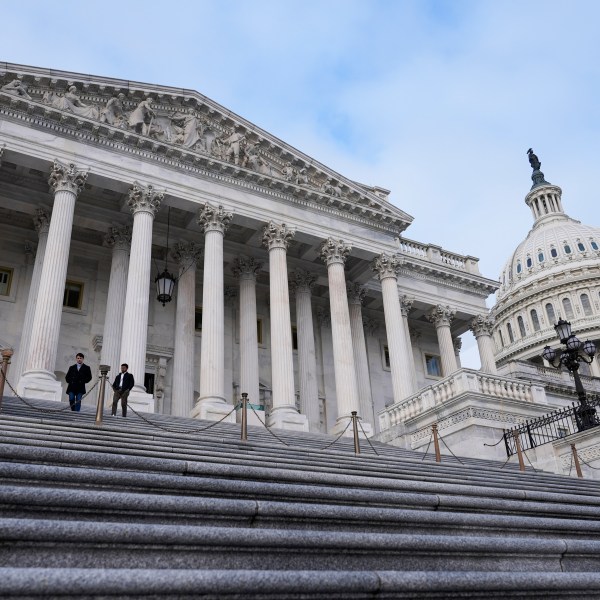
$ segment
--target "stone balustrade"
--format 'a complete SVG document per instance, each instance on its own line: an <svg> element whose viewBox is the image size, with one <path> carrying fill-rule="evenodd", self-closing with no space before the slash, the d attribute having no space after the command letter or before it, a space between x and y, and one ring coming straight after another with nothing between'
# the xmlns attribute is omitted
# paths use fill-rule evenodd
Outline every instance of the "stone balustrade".
<svg viewBox="0 0 600 600"><path fill-rule="evenodd" d="M492 375L469 369L461 369L453 374L407 398L401 402L389 406L383 411L379 413L381 431L391 428L436 407L467 394L492 397L501 400L511 400L531 403L544 401L545 395L543 388L530 383L496 375Z"/></svg>

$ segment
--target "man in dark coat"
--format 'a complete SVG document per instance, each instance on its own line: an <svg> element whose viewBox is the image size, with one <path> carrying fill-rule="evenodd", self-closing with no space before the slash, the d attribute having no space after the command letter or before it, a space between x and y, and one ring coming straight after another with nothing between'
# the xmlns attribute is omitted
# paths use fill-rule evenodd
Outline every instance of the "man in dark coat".
<svg viewBox="0 0 600 600"><path fill-rule="evenodd" d="M116 376L112 386L114 391L112 409L112 416L116 416L117 408L119 399L121 400L122 410L122 416L126 418L127 410L127 399L130 391L134 386L134 378L132 374L128 372L128 365L124 362L121 366L121 373Z"/></svg>
<svg viewBox="0 0 600 600"><path fill-rule="evenodd" d="M76 364L69 367L66 377L66 381L68 385L66 392L68 394L70 406L72 411L80 411L82 397L86 392L85 385L92 380L92 375L90 367L83 363L84 356L81 352L76 355Z"/></svg>

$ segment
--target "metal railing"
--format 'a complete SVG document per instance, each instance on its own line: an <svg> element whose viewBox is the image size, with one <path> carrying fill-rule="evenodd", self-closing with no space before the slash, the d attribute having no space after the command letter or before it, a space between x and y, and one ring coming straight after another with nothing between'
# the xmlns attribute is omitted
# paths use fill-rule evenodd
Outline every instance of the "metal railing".
<svg viewBox="0 0 600 600"><path fill-rule="evenodd" d="M504 439L507 455L511 456L518 453L517 441L523 451L534 448L561 439L585 429L581 412L587 409L581 405L573 403L572 405L537 418L525 421L525 423L504 431ZM587 400L588 407L594 409L600 406L600 397L596 396ZM600 422L596 416L596 424L600 426Z"/></svg>

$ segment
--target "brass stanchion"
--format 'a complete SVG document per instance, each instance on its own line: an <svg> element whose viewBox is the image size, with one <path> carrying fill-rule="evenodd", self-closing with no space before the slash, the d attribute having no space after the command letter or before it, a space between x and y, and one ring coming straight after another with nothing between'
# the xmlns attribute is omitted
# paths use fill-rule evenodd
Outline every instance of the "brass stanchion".
<svg viewBox="0 0 600 600"><path fill-rule="evenodd" d="M514 437L517 452L519 464L519 468L521 472L525 472L525 468L521 446L518 432L515 430L513 430L513 439Z"/></svg>
<svg viewBox="0 0 600 600"><path fill-rule="evenodd" d="M570 444L571 448L573 459L575 466L577 475L579 478L583 478L583 476L577 451L575 444Z"/></svg>
<svg viewBox="0 0 600 600"><path fill-rule="evenodd" d="M242 404L241 427L241 441L247 441L247 411L248 393L242 393Z"/></svg>
<svg viewBox="0 0 600 600"><path fill-rule="evenodd" d="M440 463L441 461L441 455L438 436L438 427L437 423L433 423L435 424L432 424L432 430L434 445L435 452L436 462Z"/></svg>
<svg viewBox="0 0 600 600"><path fill-rule="evenodd" d="M352 411L351 414L352 423L353 427L354 445L355 454L360 454L360 446L358 434L357 415L357 411Z"/></svg>
<svg viewBox="0 0 600 600"><path fill-rule="evenodd" d="M2 402L4 393L5 381L8 374L8 367L10 363L10 360L13 354L13 350L9 349L2 350L2 369L0 373L0 411L2 407Z"/></svg>
<svg viewBox="0 0 600 600"><path fill-rule="evenodd" d="M98 395L97 404L97 410L96 414L95 423L98 426L102 426L103 418L103 413L105 398L105 386L107 375L110 370L110 366L106 365L99 365L100 373L100 379Z"/></svg>

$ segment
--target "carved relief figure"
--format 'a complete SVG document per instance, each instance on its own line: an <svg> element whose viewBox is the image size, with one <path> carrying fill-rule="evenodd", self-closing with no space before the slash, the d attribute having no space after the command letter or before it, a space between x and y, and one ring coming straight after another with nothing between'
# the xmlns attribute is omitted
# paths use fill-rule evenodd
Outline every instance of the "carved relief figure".
<svg viewBox="0 0 600 600"><path fill-rule="evenodd" d="M301 185L308 185L309 183L308 177L307 170L306 168L302 168L297 172L296 177L296 184Z"/></svg>
<svg viewBox="0 0 600 600"><path fill-rule="evenodd" d="M285 180L290 182L294 180L295 179L296 171L292 165L291 166L291 162L287 162L284 166L282 170L282 175Z"/></svg>
<svg viewBox="0 0 600 600"><path fill-rule="evenodd" d="M32 99L27 92L27 88L22 82L16 79L3 86L0 90L11 95L19 96L24 98L30 100Z"/></svg>
<svg viewBox="0 0 600 600"><path fill-rule="evenodd" d="M87 105L80 101L76 86L71 86L66 93L62 96L50 91L44 95L43 101L57 109L67 111L82 117L98 120L99 116L99 109L95 106Z"/></svg>
<svg viewBox="0 0 600 600"><path fill-rule="evenodd" d="M240 151L243 143L246 139L244 135L234 130L232 130L230 134L222 141L226 144L225 156L226 160L231 161L231 157L233 156L235 166L240 164Z"/></svg>
<svg viewBox="0 0 600 600"><path fill-rule="evenodd" d="M124 125L126 119L126 115L124 111L123 103L125 99L125 95L119 92L118 96L109 99L105 107L101 110L99 120L103 123L107 123L114 126L121 127Z"/></svg>
<svg viewBox="0 0 600 600"><path fill-rule="evenodd" d="M336 197L342 197L342 191L340 187L334 184L332 180L328 179L322 186L322 191L326 194Z"/></svg>
<svg viewBox="0 0 600 600"><path fill-rule="evenodd" d="M180 113L173 115L172 120L177 123L181 123L181 130L174 143L180 143L187 148L193 148L197 144L202 142L201 136L203 132L203 128L201 123L194 113L192 108L189 112L184 114Z"/></svg>
<svg viewBox="0 0 600 600"><path fill-rule="evenodd" d="M141 101L135 109L130 114L128 123L130 127L136 131L136 133L140 133L144 135L149 135L152 125L153 120L155 119L156 115L152 107L152 101L149 97L148 99Z"/></svg>

